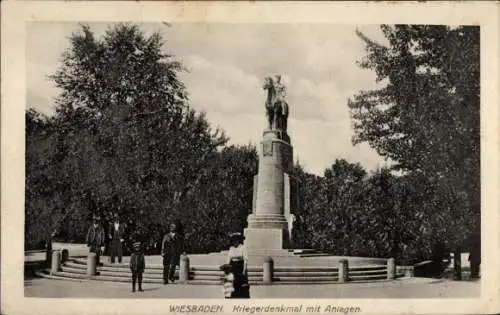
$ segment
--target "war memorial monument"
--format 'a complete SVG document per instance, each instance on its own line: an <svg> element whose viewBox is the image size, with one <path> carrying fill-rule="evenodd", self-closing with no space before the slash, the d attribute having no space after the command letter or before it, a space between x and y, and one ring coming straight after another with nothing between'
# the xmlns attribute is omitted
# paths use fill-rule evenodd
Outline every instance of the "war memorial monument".
<svg viewBox="0 0 500 315"><path fill-rule="evenodd" d="M297 206L297 184L290 178L289 174L293 164L293 149L287 131L287 121L289 113L289 107L285 100L285 88L282 83L280 75L265 78L264 88L268 94L265 105L268 122L267 128L263 133L263 138L260 145L258 173L254 178L254 183L252 213L248 217L248 226L245 230L245 244L250 255L254 254L281 255L289 251L283 250L291 247L291 229L293 218L292 214Z"/></svg>
<svg viewBox="0 0 500 315"><path fill-rule="evenodd" d="M259 148L259 158L258 173L254 176L253 199L252 209L247 219L248 225L244 230L244 244L248 253L249 281L254 284L278 282L284 284L315 283L339 283L362 281L383 281L392 280L400 276L411 276L411 270L396 268L394 258L342 257L312 249L298 249L293 247L293 232L294 211L298 208L299 184L289 175L293 165L293 148L287 131L289 107L286 101L285 88L279 75L265 77L263 88L268 92L265 104L267 123ZM123 263L111 264L106 261L101 265L96 264L96 255L72 244L70 248L54 248L50 267L37 273L40 277L56 279L72 279L123 282L130 282L129 257L124 257ZM187 253L181 257L180 265L175 274L180 283L189 284L220 284L222 273L219 267L227 261L227 251L206 254L195 254ZM143 283L162 283L162 256L147 256Z"/></svg>

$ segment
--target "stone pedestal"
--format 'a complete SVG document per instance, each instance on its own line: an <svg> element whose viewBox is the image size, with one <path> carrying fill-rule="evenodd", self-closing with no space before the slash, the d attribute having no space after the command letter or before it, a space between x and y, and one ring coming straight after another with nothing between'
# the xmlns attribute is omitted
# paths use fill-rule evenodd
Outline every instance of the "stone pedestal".
<svg viewBox="0 0 500 315"><path fill-rule="evenodd" d="M52 251L51 268L51 274L53 274L61 270L61 252L59 251Z"/></svg>
<svg viewBox="0 0 500 315"><path fill-rule="evenodd" d="M395 278L396 270L395 259L393 258L389 258L387 262L387 279L390 280L394 280Z"/></svg>
<svg viewBox="0 0 500 315"><path fill-rule="evenodd" d="M187 255L182 255L180 259L179 274L179 282L183 284L187 284L189 280L189 274L190 264L189 259Z"/></svg>
<svg viewBox="0 0 500 315"><path fill-rule="evenodd" d="M95 253L89 253L87 259L87 276L92 277L90 276L95 276L97 273L97 257Z"/></svg>
<svg viewBox="0 0 500 315"><path fill-rule="evenodd" d="M280 250L284 248L284 245L287 245L288 238L287 237L287 231L283 228L246 228L244 232L245 236L245 245L250 254L255 253L267 253L271 254L270 250Z"/></svg>
<svg viewBox="0 0 500 315"><path fill-rule="evenodd" d="M292 194L290 188L290 180L288 175L293 165L293 150L290 144L290 140L287 134L278 130L269 130L264 132L259 154L259 161L258 174L254 179L254 196L252 210L253 213L248 216L248 228L244 231L246 239L245 245L250 254L253 252L266 252L266 250L280 250L289 247L289 226L286 214L290 215L290 201Z"/></svg>

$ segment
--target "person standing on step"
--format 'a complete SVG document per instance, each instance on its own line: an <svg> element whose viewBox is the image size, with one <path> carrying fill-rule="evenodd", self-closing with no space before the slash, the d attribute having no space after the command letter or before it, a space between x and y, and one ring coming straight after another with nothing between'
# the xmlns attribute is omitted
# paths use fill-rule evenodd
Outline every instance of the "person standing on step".
<svg viewBox="0 0 500 315"><path fill-rule="evenodd" d="M123 249L124 235L124 224L120 223L119 216L116 212L114 215L114 221L112 225L110 225L109 230L110 252L110 262L113 263L115 262L115 257L118 256L118 263L122 262Z"/></svg>
<svg viewBox="0 0 500 315"><path fill-rule="evenodd" d="M163 276L164 284L167 284L169 281L174 282L175 280L175 272L176 268L180 263L180 257L183 252L184 241L183 237L182 228L180 222L170 224L170 231L163 237L161 254L163 258Z"/></svg>
<svg viewBox="0 0 500 315"><path fill-rule="evenodd" d="M231 271L233 275L232 280L232 293L230 298L250 298L250 288L248 278L248 257L246 249L243 243L245 237L240 233L234 233L230 235L231 244L233 245L229 248L228 259L228 263L231 267Z"/></svg>
<svg viewBox="0 0 500 315"><path fill-rule="evenodd" d="M101 220L99 216L95 215L93 219L93 224L89 229L87 234L86 241L90 253L96 253L96 262L97 266L101 266L100 257L105 238L105 233L103 228L101 224Z"/></svg>
<svg viewBox="0 0 500 315"><path fill-rule="evenodd" d="M145 268L145 261L144 254L142 250L141 242L136 242L133 244L133 248L134 252L131 254L130 261L130 267L132 274L132 292L136 292L136 281L138 285L138 291L143 292L142 285L142 281L143 275Z"/></svg>

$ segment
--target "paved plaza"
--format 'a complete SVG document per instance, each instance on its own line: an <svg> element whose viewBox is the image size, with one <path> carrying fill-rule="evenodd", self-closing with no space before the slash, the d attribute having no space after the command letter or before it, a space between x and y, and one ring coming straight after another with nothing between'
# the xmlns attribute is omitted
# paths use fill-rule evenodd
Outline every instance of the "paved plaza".
<svg viewBox="0 0 500 315"><path fill-rule="evenodd" d="M251 289L251 298L327 298L331 299L342 298L474 298L480 296L480 281L458 281L416 278L409 278L397 280L392 282L307 285L254 285ZM130 293L131 285L127 283L104 282L94 281L76 281L54 280L39 278L25 280L25 297L62 298L222 298L222 287L215 285L190 285L172 284L166 285L144 284L144 292Z"/></svg>

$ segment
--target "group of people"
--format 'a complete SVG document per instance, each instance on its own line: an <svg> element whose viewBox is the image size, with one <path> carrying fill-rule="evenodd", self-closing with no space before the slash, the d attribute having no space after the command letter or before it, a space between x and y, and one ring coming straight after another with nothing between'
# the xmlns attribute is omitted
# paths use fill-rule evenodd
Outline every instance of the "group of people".
<svg viewBox="0 0 500 315"><path fill-rule="evenodd" d="M113 222L109 227L107 234L99 216L93 216L93 223L90 227L87 234L86 242L90 252L96 254L96 262L98 266L102 266L100 259L104 250L104 246L107 236L109 241L109 247L110 263L114 263L117 257L118 263L122 263L123 251L123 244L125 240L125 225L120 222L118 214L115 214ZM178 222L170 224L169 232L165 234L162 241L161 252L163 259L163 278L164 284L175 281L175 271L180 262L180 257L184 250L184 237L181 224ZM131 233L133 240L133 251L131 254L129 265L132 273L132 291L136 292L136 282L138 285L138 290L142 292L142 275L145 269L144 240L140 237L141 233Z"/></svg>
<svg viewBox="0 0 500 315"><path fill-rule="evenodd" d="M250 298L250 289L248 279L248 256L245 248L243 244L244 236L240 233L234 233L230 235L231 245L228 255L227 263L219 267L224 273L223 289L225 298ZM98 216L94 216L92 225L89 229L87 235L87 244L89 251L96 254L97 264L101 266L100 257L104 249L106 235L109 239L109 245L110 263L115 263L115 257L121 264L123 253L123 245L125 238L125 226L120 222L118 214L115 214L107 232L101 223L101 218ZM161 253L163 261L163 283L175 282L175 275L176 267L180 265L180 256L185 253L184 244L184 233L180 222L170 224L168 232L163 237L161 245ZM136 283L138 286L138 291L143 291L142 286L142 280L145 269L145 258L143 241L138 236L133 243L133 251L130 257L129 267L132 273L132 292L136 292Z"/></svg>
<svg viewBox="0 0 500 315"><path fill-rule="evenodd" d="M87 246L89 247L89 251L96 254L98 266L103 264L100 261L100 257L104 251L104 246L107 240L109 240L109 254L111 263L115 263L115 258L118 258L118 263L122 263L124 237L125 233L125 226L120 222L118 214L114 214L114 219L112 225L111 223L107 232L105 230L102 224L100 216L94 216L92 225L88 230L86 240ZM108 239L105 239L107 235Z"/></svg>
<svg viewBox="0 0 500 315"><path fill-rule="evenodd" d="M163 237L161 254L163 258L163 278L164 284L168 284L168 282L175 282L175 272L176 268L180 263L180 257L183 252L184 254L184 237L181 231L180 224L171 224L169 232ZM132 273L132 292L136 292L135 291L137 281L139 291L143 291L142 286L142 276L145 270L145 261L143 249L141 242L135 242L133 246L134 251L131 255L129 266Z"/></svg>

